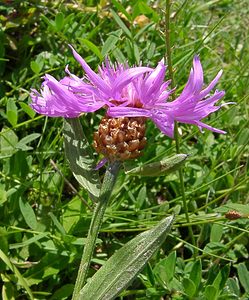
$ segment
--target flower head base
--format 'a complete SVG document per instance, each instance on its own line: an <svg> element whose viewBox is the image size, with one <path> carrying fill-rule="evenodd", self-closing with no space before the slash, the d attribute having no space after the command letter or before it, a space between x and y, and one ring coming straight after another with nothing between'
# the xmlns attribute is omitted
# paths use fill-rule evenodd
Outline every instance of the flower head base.
<svg viewBox="0 0 249 300"><path fill-rule="evenodd" d="M164 81L166 69L163 60L159 62L155 69L147 67L135 67L129 68L128 65L117 64L113 66L108 60L99 68L98 73L94 72L80 55L70 46L73 52L74 57L81 65L85 72L85 76L80 78L70 73L67 67L65 68L68 75L60 81L49 75L45 76L43 85L40 94L37 90L33 90L31 94L32 101L31 105L36 112L53 117L58 117L58 116L70 118L77 117L82 113L93 112L103 107L107 109L106 114L108 118L150 118L162 132L173 139L174 133L174 125L175 121L196 125L201 129L205 128L220 133L225 133L224 131L215 128L202 122L207 116L221 107L215 105L224 95L224 91L215 91L213 95L209 94L221 77L222 71L220 71L207 87L203 88L203 72L199 57L194 57L193 64L188 81L180 96L171 102L167 99L173 91L168 89L170 81ZM100 143L96 149L100 149Z"/></svg>
<svg viewBox="0 0 249 300"><path fill-rule="evenodd" d="M146 143L145 130L145 118L142 117L132 118L123 117L119 118L114 118L104 117L101 121L98 131L94 135L94 146L97 152L103 154L109 161L119 160L123 161L129 159L138 158L141 154L141 150L145 147Z"/></svg>

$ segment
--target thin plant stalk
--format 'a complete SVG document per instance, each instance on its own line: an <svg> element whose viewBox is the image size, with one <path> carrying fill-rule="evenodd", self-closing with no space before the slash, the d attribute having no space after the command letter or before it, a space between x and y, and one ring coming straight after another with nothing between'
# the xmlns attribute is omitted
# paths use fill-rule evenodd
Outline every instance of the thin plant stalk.
<svg viewBox="0 0 249 300"><path fill-rule="evenodd" d="M171 2L170 0L166 0L165 22L165 36L166 52L166 56L169 74L169 76L171 80L171 84L173 87L175 86L173 69L171 55L170 34L170 12ZM188 209L185 192L184 181L183 170L181 166L179 169L179 176L181 191L182 200L186 219L187 223L190 223L190 217L189 219ZM176 146L176 151L179 155L180 151L180 139L178 129L178 124L179 123L175 122L175 133L174 131ZM192 228L191 226L188 226L190 238L193 245L194 246L196 246L195 240ZM173 101L175 99L175 95L173 94L172 93L172 97Z"/></svg>
<svg viewBox="0 0 249 300"><path fill-rule="evenodd" d="M110 163L105 174L105 175L101 189L99 199L94 210L87 238L86 243L84 247L83 253L77 277L73 293L72 300L78 300L79 298L80 292L84 285L85 285L90 265L94 249L95 249L96 241L99 231L103 221L104 214L108 204L108 201L111 195L117 176L120 167L120 163L116 161L117 162Z"/></svg>

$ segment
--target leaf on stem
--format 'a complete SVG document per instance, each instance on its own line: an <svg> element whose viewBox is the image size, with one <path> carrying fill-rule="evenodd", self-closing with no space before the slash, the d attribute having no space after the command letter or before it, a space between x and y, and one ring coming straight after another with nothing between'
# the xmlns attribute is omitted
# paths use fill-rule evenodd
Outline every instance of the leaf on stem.
<svg viewBox="0 0 249 300"><path fill-rule="evenodd" d="M95 161L93 155L93 151L87 140L85 136L81 125L79 119L76 118L72 119L64 119L64 143L66 156L69 162L70 168L73 173L75 177L82 187L86 189L93 200L95 200L99 195L100 185L100 181L98 171L95 170Z"/></svg>
<svg viewBox="0 0 249 300"><path fill-rule="evenodd" d="M185 162L185 161L188 156L187 154L178 154L173 156L166 159L160 161L142 165L142 166L137 167L130 170L126 171L126 174L132 175L145 176L164 176L179 169Z"/></svg>
<svg viewBox="0 0 249 300"><path fill-rule="evenodd" d="M121 291L125 289L143 268L154 253L160 248L171 228L174 219L173 215L162 220L158 225L153 228L138 235L127 243L112 256L90 280L81 291L80 296L80 300L87 299L103 300L106 299L110 300L115 298Z"/></svg>

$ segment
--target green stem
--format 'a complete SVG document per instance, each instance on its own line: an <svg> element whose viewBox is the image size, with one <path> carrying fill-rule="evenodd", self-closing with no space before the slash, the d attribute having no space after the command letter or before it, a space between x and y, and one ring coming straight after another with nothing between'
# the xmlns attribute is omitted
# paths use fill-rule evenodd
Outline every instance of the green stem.
<svg viewBox="0 0 249 300"><path fill-rule="evenodd" d="M166 0L166 4L165 19L165 38L166 52L167 68L168 66L169 77L171 80L171 86L173 87L175 86L173 69L171 55L170 36L170 7L171 5L170 0ZM175 98L174 94L172 94L172 98L174 99Z"/></svg>
<svg viewBox="0 0 249 300"><path fill-rule="evenodd" d="M104 214L116 180L120 165L120 162L112 162L109 166L106 172L101 189L99 199L94 210L93 215L88 233L87 239L85 244L81 261L73 293L72 300L78 300L79 298L80 291L83 287L86 281L90 264L95 246L97 237L103 220Z"/></svg>
<svg viewBox="0 0 249 300"><path fill-rule="evenodd" d="M170 0L166 0L165 24L165 36L166 52L166 56L169 74L169 76L171 80L171 84L173 87L175 86L173 69L171 55L170 34L170 7L171 5ZM190 217L189 219L188 209L185 192L184 181L183 171L182 167L180 167L179 172L179 176L181 191L183 205L187 223L190 223ZM178 131L178 125L176 121L175 123L175 133L174 131L176 146L176 151L178 155L180 152L180 139ZM191 238L191 241L194 246L196 245L194 236L193 231L191 226L188 226L190 238ZM175 95L173 94L172 93L172 97L173 101L175 99Z"/></svg>
<svg viewBox="0 0 249 300"><path fill-rule="evenodd" d="M188 208L185 191L184 181L183 170L181 166L179 169L179 176L181 189L182 199L185 215L187 223L190 223L190 220L188 212ZM179 123L175 122L175 134L176 148L176 152L179 153L180 153L180 144L178 130L178 124ZM196 246L196 244L192 228L191 224L190 226L188 226L189 233L193 246ZM196 250L198 248L194 248L195 254L196 255L197 255Z"/></svg>

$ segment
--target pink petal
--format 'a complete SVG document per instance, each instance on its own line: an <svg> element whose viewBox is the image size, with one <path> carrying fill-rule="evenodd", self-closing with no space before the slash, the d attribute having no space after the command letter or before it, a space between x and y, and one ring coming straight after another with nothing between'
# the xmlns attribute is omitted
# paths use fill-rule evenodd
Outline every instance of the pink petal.
<svg viewBox="0 0 249 300"><path fill-rule="evenodd" d="M85 61L75 50L70 44L69 46L73 52L73 54L76 60L79 62L86 73L89 79L101 90L105 93L109 94L110 90L110 88L102 78L95 73Z"/></svg>
<svg viewBox="0 0 249 300"><path fill-rule="evenodd" d="M140 108L125 107L121 107L120 106L116 107L110 107L107 112L108 116L116 118L119 117L151 117L152 113L149 110Z"/></svg>
<svg viewBox="0 0 249 300"><path fill-rule="evenodd" d="M221 76L223 72L221 69L213 80L205 89L200 92L200 96L203 97L204 97L214 88Z"/></svg>
<svg viewBox="0 0 249 300"><path fill-rule="evenodd" d="M122 73L114 82L112 87L112 91L115 92L115 90L120 90L123 88L133 80L142 74L152 71L152 69L147 67L138 67L134 68L131 68L122 72Z"/></svg>

